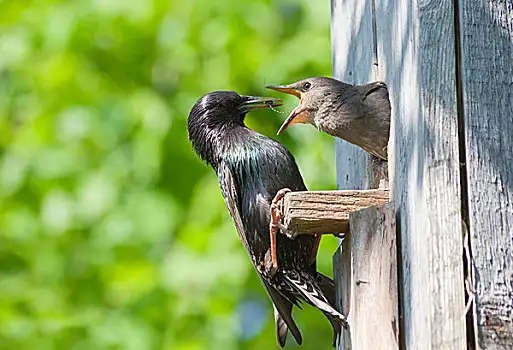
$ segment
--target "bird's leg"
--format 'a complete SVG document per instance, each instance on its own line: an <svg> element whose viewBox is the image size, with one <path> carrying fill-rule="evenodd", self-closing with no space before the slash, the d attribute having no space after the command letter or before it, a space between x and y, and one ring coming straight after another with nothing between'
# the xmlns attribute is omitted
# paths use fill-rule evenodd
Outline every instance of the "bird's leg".
<svg viewBox="0 0 513 350"><path fill-rule="evenodd" d="M276 236L279 230L284 230L285 228L281 223L282 214L281 213L281 202L283 198L286 193L292 190L285 188L278 191L271 203L271 211L270 234L271 263L271 269L269 272L272 276L276 272L278 268L277 251Z"/></svg>
<svg viewBox="0 0 513 350"><path fill-rule="evenodd" d="M316 258L319 246L320 245L321 235L315 235L315 239L314 246L312 251L311 264L313 264L316 260Z"/></svg>
<svg viewBox="0 0 513 350"><path fill-rule="evenodd" d="M278 228L276 225L273 225L274 215L272 221L271 219L270 228L270 238L271 260L271 266L269 272L268 270L269 275L273 276L276 272L278 269L277 255L276 244L276 235Z"/></svg>

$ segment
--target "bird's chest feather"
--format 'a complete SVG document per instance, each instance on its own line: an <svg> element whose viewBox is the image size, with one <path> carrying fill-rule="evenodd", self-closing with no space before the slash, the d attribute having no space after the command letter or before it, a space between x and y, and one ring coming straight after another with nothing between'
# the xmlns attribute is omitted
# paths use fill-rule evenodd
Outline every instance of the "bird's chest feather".
<svg viewBox="0 0 513 350"><path fill-rule="evenodd" d="M245 238L248 244L248 251L255 265L267 265L270 259L270 239L269 226L271 218L270 210L271 202L278 190L287 187L293 190L301 189L302 182L298 182L291 172L293 166L283 154L272 149L262 146L259 152L246 152L232 153L226 163L230 166L238 192L238 201L237 205L244 229ZM292 240L283 235L279 234L277 238L279 259L284 267L290 264L301 264L303 260L307 263L308 252L312 249L311 240L306 237Z"/></svg>

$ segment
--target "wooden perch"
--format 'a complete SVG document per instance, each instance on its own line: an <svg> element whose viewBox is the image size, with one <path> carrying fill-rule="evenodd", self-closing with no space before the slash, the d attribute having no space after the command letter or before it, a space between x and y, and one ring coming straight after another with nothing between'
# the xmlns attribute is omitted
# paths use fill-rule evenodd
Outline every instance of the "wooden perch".
<svg viewBox="0 0 513 350"><path fill-rule="evenodd" d="M340 190L338 191L313 191L291 192L287 193L283 199L283 224L288 230L296 232L300 234L322 234L345 233L349 231L349 214L354 211L360 210L371 206L383 204L389 201L389 190Z"/></svg>

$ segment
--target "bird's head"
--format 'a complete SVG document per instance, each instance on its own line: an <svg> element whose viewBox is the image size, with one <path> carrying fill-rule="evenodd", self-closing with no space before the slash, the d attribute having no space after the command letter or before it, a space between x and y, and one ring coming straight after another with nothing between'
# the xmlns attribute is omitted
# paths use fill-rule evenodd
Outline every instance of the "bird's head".
<svg viewBox="0 0 513 350"><path fill-rule="evenodd" d="M277 134L279 134L290 125L297 123L306 123L315 124L314 120L317 112L324 101L326 96L330 94L334 87L341 82L334 79L323 77L313 77L298 81L294 83L287 85L267 86L266 88L297 96L300 100L298 106L296 106L285 121L281 126Z"/></svg>
<svg viewBox="0 0 513 350"><path fill-rule="evenodd" d="M196 122L204 122L211 125L218 124L228 124L233 123L242 124L245 116L248 112L253 110L271 107L277 107L282 105L282 101L277 98L268 97L248 96L240 95L233 91L215 91L200 98L193 107L189 115L189 127Z"/></svg>
<svg viewBox="0 0 513 350"><path fill-rule="evenodd" d="M188 128L189 138L198 154L209 163L212 163L212 154L219 145L217 143L222 135L226 133L227 127L238 126L244 126L244 120L245 116L248 112L253 110L271 107L277 107L282 105L282 101L278 98L266 97L248 96L240 95L233 91L217 91L208 94L200 98L191 109L188 119Z"/></svg>

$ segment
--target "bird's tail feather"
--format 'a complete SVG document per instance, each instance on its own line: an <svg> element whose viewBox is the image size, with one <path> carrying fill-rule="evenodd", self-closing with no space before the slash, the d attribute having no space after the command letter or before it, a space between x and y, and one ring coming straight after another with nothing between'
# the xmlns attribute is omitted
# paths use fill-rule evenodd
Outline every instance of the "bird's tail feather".
<svg viewBox="0 0 513 350"><path fill-rule="evenodd" d="M334 329L334 335L333 346L335 346L343 327L349 327L346 318L339 312L335 308L335 293L333 281L327 277L321 274L317 275L318 282L312 276L295 271L284 271L284 275L290 286L296 290L304 299L305 301L321 310L331 323Z"/></svg>
<svg viewBox="0 0 513 350"><path fill-rule="evenodd" d="M317 283L323 294L326 298L328 301L330 305L336 305L335 285L333 279L319 272L316 272L316 279Z"/></svg>
<svg viewBox="0 0 513 350"><path fill-rule="evenodd" d="M273 304L276 329L276 335L278 343L282 349L285 345L288 332L288 328L287 324L280 314L275 305Z"/></svg>
<svg viewBox="0 0 513 350"><path fill-rule="evenodd" d="M341 338L342 330L342 326L339 320L334 318L330 315L324 313L326 317L330 322L333 328L333 337L332 346L336 349L338 345Z"/></svg>
<svg viewBox="0 0 513 350"><path fill-rule="evenodd" d="M269 282L264 279L259 272L258 274L262 281L265 288L273 303L274 312L276 327L276 332L278 344L283 348L286 342L286 338L289 330L298 344L302 345L302 337L298 328L291 315L293 304L291 301L285 298L274 288L269 285Z"/></svg>

